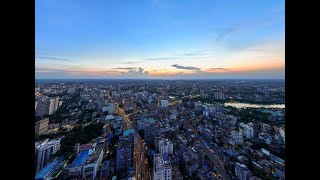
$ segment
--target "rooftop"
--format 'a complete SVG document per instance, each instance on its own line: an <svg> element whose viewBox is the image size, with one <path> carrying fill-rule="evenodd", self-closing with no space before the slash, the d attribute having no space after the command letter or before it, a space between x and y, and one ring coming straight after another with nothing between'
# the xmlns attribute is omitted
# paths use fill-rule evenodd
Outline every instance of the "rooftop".
<svg viewBox="0 0 320 180"><path fill-rule="evenodd" d="M56 166L60 161L60 158L55 159L53 162L52 162L46 165L41 171L36 174L35 179L43 179L50 174L50 173Z"/></svg>
<svg viewBox="0 0 320 180"><path fill-rule="evenodd" d="M87 158L89 153L89 149L81 151L77 157L73 162L71 165L71 167L75 167L83 165Z"/></svg>

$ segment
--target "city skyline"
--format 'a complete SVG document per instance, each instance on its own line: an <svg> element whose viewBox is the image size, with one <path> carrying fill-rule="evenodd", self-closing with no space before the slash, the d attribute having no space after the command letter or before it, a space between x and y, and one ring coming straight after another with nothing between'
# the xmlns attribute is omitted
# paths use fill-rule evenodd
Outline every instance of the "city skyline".
<svg viewBox="0 0 320 180"><path fill-rule="evenodd" d="M179 1L157 0L144 0L137 3L130 1L79 1L40 1L36 0L35 73L36 79L120 79L250 79L284 79L285 65L284 18L284 1L270 1L262 2L254 1L223 3L216 1L184 1L182 6Z"/></svg>

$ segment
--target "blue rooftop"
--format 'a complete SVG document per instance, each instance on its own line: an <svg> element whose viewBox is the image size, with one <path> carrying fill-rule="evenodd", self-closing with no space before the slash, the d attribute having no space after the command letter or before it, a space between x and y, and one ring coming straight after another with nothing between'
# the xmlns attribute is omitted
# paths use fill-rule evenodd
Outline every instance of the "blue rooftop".
<svg viewBox="0 0 320 180"><path fill-rule="evenodd" d="M55 160L51 163L47 164L41 171L36 174L35 178L36 180L39 179L43 179L50 174L50 173L56 166L60 161L60 159L57 159Z"/></svg>
<svg viewBox="0 0 320 180"><path fill-rule="evenodd" d="M77 157L73 162L71 165L71 167L75 167L83 165L87 158L89 153L89 149L81 151Z"/></svg>
<svg viewBox="0 0 320 180"><path fill-rule="evenodd" d="M124 136L128 136L130 133L134 133L134 129L128 129L124 131L123 134Z"/></svg>

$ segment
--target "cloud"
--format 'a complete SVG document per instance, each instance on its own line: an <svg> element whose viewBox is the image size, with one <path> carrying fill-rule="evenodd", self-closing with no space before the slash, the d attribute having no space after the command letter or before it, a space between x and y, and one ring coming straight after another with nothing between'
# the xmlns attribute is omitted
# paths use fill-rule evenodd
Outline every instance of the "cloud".
<svg viewBox="0 0 320 180"><path fill-rule="evenodd" d="M267 50L261 49L245 49L246 51L253 52L265 52Z"/></svg>
<svg viewBox="0 0 320 180"><path fill-rule="evenodd" d="M139 69L135 67L116 67L118 68L113 68L111 69L125 70L130 70Z"/></svg>
<svg viewBox="0 0 320 180"><path fill-rule="evenodd" d="M141 62L137 62L129 61L122 64L136 64Z"/></svg>
<svg viewBox="0 0 320 180"><path fill-rule="evenodd" d="M201 69L197 67L191 66L183 66L176 64L170 66L174 67L178 69L191 70L196 71L200 71Z"/></svg>
<svg viewBox="0 0 320 180"><path fill-rule="evenodd" d="M121 72L122 75L132 77L139 77L148 76L149 74L149 72L148 71L144 71L144 69L140 67L138 68L133 68L128 70L130 71L125 72Z"/></svg>
<svg viewBox="0 0 320 180"><path fill-rule="evenodd" d="M182 54L177 54L173 56L163 57L144 58L143 60L171 60L184 59L201 58L205 55L208 55L208 50L203 50L199 51L189 52Z"/></svg>
<svg viewBox="0 0 320 180"><path fill-rule="evenodd" d="M222 41L231 35L238 32L242 31L246 31L258 28L264 28L275 24L279 22L279 19L271 19L268 17L263 17L265 18L253 19L246 22L241 22L227 27L219 28L210 28L209 31L214 31L218 33L218 35L216 39L216 41Z"/></svg>
<svg viewBox="0 0 320 180"><path fill-rule="evenodd" d="M229 70L225 68L210 68L206 70L210 71L223 70Z"/></svg>
<svg viewBox="0 0 320 180"><path fill-rule="evenodd" d="M211 51L207 49L208 50L203 50L199 51L189 52L182 55L184 56L188 56L186 57L193 56L199 56L208 55L208 51Z"/></svg>
<svg viewBox="0 0 320 180"><path fill-rule="evenodd" d="M222 30L216 39L216 41L221 41L225 39L227 37L233 34L234 33L235 33L241 30L241 27L238 25L234 26L233 26L225 28Z"/></svg>
<svg viewBox="0 0 320 180"><path fill-rule="evenodd" d="M41 59L54 60L65 61L69 61L69 59L62 58L50 57L38 56L34 57L37 59Z"/></svg>
<svg viewBox="0 0 320 180"><path fill-rule="evenodd" d="M144 58L144 60L166 60L177 59L181 59L178 57L159 57L157 58Z"/></svg>
<svg viewBox="0 0 320 180"><path fill-rule="evenodd" d="M75 74L79 74L86 75L84 74L91 75L106 75L114 73L119 73L119 71L111 71L103 70L97 71L81 70L77 70L54 68L50 68L36 67L35 70L36 73L60 73Z"/></svg>
<svg viewBox="0 0 320 180"><path fill-rule="evenodd" d="M194 56L207 55L207 53L187 53L183 55L187 56Z"/></svg>

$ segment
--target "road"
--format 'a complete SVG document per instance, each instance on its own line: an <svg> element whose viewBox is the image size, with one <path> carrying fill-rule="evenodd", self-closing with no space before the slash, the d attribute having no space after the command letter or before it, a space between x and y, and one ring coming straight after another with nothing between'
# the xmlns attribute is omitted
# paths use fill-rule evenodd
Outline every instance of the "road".
<svg viewBox="0 0 320 180"><path fill-rule="evenodd" d="M135 179L138 180L147 180L151 179L150 172L148 166L148 160L146 156L147 154L145 145L137 130L132 125L132 123L129 117L130 115L131 114L126 114L122 108L118 108L118 113L123 119L127 124L127 128L130 129L135 129L134 148L134 154L135 174Z"/></svg>

